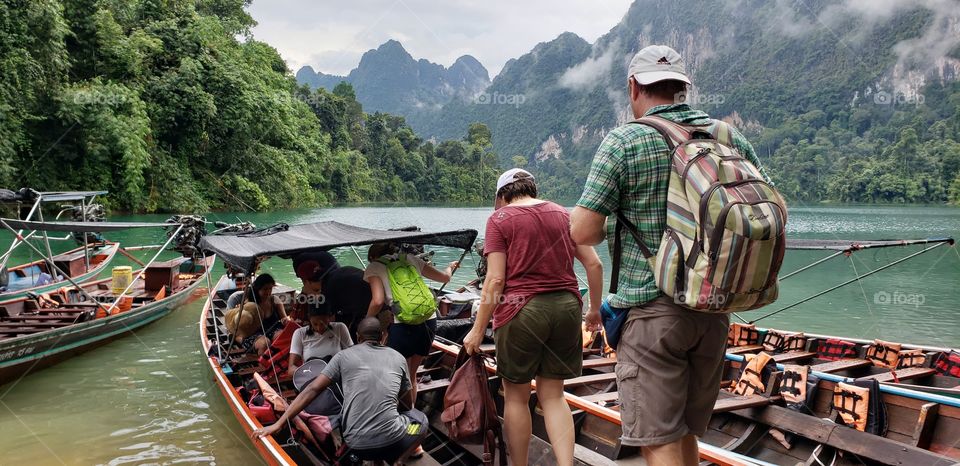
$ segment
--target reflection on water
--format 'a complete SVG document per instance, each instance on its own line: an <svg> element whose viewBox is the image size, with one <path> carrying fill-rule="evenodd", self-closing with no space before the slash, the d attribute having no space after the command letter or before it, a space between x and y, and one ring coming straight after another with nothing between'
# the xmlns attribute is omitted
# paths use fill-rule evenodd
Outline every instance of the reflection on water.
<svg viewBox="0 0 960 466"><path fill-rule="evenodd" d="M129 464L158 463L257 464L261 462L213 383L199 346L198 320L203 297L125 338L0 388L0 464ZM955 312L960 280L960 256L954 248L941 248L760 322L765 326L792 330L960 347L960 313ZM960 235L960 208L912 207L802 207L790 209L789 234L804 238L886 239ZM330 220L381 228L416 225L426 230L474 228L482 232L491 208L356 207L239 216L263 227L277 222L295 223ZM919 250L915 247L860 252L849 258L839 258L784 281L779 301L767 309L744 314L749 319L779 308ZM130 244L156 244L163 241L163 233L139 230L110 238ZM272 259L263 266L283 283L298 286L287 260ZM823 257L826 253L791 251L785 260L784 271L792 271ZM459 285L470 279L476 258L470 253L453 281ZM361 265L352 249L335 251L342 264ZM434 260L444 264L459 257L457 250L439 250ZM922 304L896 303L892 296L922 296ZM159 216L137 216L122 220L162 221ZM235 214L216 214L211 219L235 221ZM609 265L606 247L601 247L601 258Z"/></svg>

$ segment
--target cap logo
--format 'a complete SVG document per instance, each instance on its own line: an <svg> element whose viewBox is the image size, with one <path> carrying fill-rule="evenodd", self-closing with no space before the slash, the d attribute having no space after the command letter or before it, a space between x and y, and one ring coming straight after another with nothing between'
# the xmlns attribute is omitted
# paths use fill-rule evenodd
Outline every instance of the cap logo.
<svg viewBox="0 0 960 466"><path fill-rule="evenodd" d="M665 57L661 57L657 62L658 65L671 65L671 62Z"/></svg>

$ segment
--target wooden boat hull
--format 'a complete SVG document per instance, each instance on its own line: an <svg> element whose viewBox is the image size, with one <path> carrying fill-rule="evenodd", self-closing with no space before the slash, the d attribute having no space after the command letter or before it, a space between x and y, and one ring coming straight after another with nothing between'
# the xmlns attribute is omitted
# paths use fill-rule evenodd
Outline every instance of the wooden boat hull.
<svg viewBox="0 0 960 466"><path fill-rule="evenodd" d="M205 275L209 273L214 262L213 258L208 258L208 263L203 273L187 287L167 297L121 313L30 335L21 336L0 341L0 386L25 375L55 364L76 355L107 343L159 319L186 303L195 291L205 283Z"/></svg>
<svg viewBox="0 0 960 466"><path fill-rule="evenodd" d="M206 360L209 368L214 376L214 380L232 412L248 436L255 430L262 427L256 417L250 410L228 379L217 356L207 356ZM297 465L277 442L272 437L252 442L261 458L269 465ZM208 321L213 311L213 303L211 298L216 293L211 289L200 316L199 326L201 345L206 356L213 345L212 340L216 337L208 333ZM214 290L219 290L229 279L225 274L215 285Z"/></svg>
<svg viewBox="0 0 960 466"><path fill-rule="evenodd" d="M102 272L108 268L120 247L119 243L106 243L105 247L95 253L106 256L102 261L88 271L70 279L77 283L81 284L97 278ZM27 296L30 292L39 294L53 291L61 287L71 285L68 281L64 280L53 283L0 293L0 302L19 299ZM26 267L43 262L42 260L9 269L12 271L19 268ZM83 246L66 252L65 254L69 254L83 251Z"/></svg>

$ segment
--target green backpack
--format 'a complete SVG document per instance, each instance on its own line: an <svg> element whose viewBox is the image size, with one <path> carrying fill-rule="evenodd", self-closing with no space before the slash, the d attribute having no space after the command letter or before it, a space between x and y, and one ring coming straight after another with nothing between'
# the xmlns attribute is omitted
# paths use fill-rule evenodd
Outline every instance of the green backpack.
<svg viewBox="0 0 960 466"><path fill-rule="evenodd" d="M390 261L386 260L379 261L386 266L393 303L393 308L396 319L402 323L415 325L423 323L433 317L438 307L436 300L432 292L421 276L417 269L402 256L400 259Z"/></svg>

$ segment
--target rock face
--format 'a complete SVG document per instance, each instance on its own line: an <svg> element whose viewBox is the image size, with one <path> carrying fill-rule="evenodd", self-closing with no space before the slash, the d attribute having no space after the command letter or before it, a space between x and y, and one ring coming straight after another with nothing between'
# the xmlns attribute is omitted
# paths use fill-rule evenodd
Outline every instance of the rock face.
<svg viewBox="0 0 960 466"><path fill-rule="evenodd" d="M358 99L368 113L380 111L402 115L407 115L430 109L436 110L455 98L470 99L490 84L488 72L476 58L466 55L459 58L448 68L424 59L415 60L398 41L390 40L377 48L366 52L362 57L358 66L346 76L329 75L317 72L307 65L296 72L297 81L315 88L321 87L329 90L343 80L353 85Z"/></svg>

